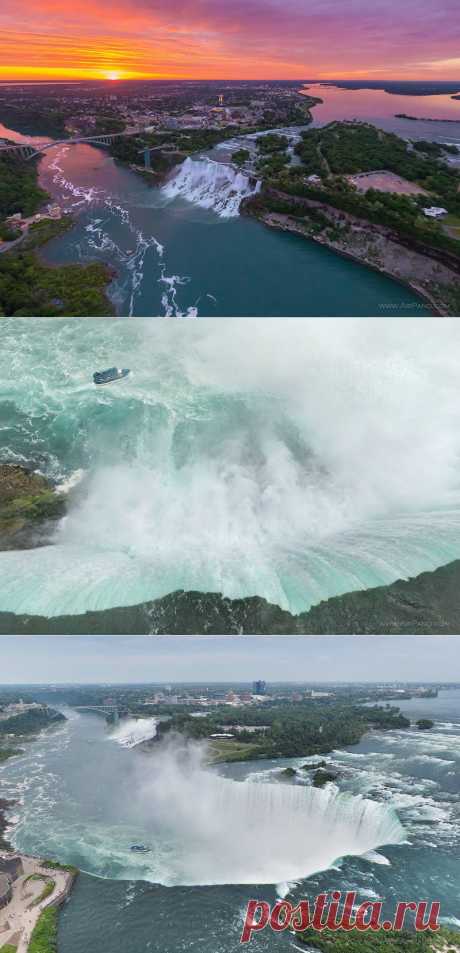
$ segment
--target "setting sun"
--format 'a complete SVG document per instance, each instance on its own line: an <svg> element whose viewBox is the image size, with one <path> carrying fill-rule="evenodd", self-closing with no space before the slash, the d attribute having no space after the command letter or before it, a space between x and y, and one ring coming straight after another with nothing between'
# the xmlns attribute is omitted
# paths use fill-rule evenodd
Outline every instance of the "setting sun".
<svg viewBox="0 0 460 953"><path fill-rule="evenodd" d="M106 79L111 81L115 81L120 79L120 73L115 71L109 71L104 74Z"/></svg>

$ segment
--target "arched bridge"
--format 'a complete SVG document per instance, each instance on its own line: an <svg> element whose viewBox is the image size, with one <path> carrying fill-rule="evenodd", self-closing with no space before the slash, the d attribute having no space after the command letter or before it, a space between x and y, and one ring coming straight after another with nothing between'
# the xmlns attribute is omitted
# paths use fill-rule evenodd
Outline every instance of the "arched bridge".
<svg viewBox="0 0 460 953"><path fill-rule="evenodd" d="M118 722L119 716L119 710L117 705L90 705L72 706L75 710L80 711L92 711L99 712L106 715L111 714L114 716L114 720Z"/></svg>
<svg viewBox="0 0 460 953"><path fill-rule="evenodd" d="M98 705L90 705L92 704L84 705L77 705L71 706L76 710L91 710L107 712L111 712L115 710L118 710L118 706L114 704L103 704Z"/></svg>
<svg viewBox="0 0 460 953"><path fill-rule="evenodd" d="M28 159L36 157L48 150L57 146L84 143L88 143L103 146L108 146L116 139L129 136L137 136L141 130L131 129L132 130L115 133L105 134L95 134L91 136L81 137L75 137L59 140L45 141L39 144L17 143L0 143L0 155L5 154L21 155L21 158Z"/></svg>

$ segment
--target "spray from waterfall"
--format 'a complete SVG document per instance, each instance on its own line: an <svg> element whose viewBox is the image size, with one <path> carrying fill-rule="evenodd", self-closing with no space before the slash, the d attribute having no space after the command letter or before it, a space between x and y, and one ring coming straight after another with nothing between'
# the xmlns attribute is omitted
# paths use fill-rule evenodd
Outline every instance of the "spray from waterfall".
<svg viewBox="0 0 460 953"><path fill-rule="evenodd" d="M260 190L260 182L229 165L206 158L195 159L187 158L167 184L163 188L163 194L169 198L181 197L203 208L211 209L224 219L238 216L240 205L243 199L255 194Z"/></svg>
<svg viewBox="0 0 460 953"><path fill-rule="evenodd" d="M71 319L19 333L18 319L3 328L0 355L0 415L12 424L4 428L1 459L35 467L61 486L80 480L68 495L66 516L53 530L52 545L0 553L0 610L52 616L147 602L180 589L222 593L231 598L258 595L296 613L323 599L359 588L381 585L445 564L460 557L460 412L458 398L459 322L427 322L421 336L415 322L345 321L196 322L92 321L83 334ZM95 368L114 365L131 367L133 374L117 387L95 391L91 376Z"/></svg>
<svg viewBox="0 0 460 953"><path fill-rule="evenodd" d="M299 879L331 866L342 856L363 854L385 845L404 841L404 831L396 815L388 806L339 792L334 786L319 790L309 786L280 783L257 783L239 782L222 777L205 766L206 750L195 744L185 746L180 739L172 738L137 765L130 811L145 842L153 852L146 855L147 879L158 879L166 885L184 884L275 883Z"/></svg>
<svg viewBox="0 0 460 953"><path fill-rule="evenodd" d="M155 718L129 718L121 720L117 726L111 731L109 736L111 740L117 742L121 747L132 748L143 742L148 741L155 737L158 723Z"/></svg>

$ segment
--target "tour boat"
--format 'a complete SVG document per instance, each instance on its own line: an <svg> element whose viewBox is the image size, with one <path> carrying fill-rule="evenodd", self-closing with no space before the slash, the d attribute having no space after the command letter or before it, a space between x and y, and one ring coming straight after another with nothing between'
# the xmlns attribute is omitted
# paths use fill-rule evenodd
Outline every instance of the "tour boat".
<svg viewBox="0 0 460 953"><path fill-rule="evenodd" d="M95 372L93 375L93 380L95 384L100 385L114 382L122 379L128 376L130 372L130 370L126 368L119 368L113 367L101 372Z"/></svg>

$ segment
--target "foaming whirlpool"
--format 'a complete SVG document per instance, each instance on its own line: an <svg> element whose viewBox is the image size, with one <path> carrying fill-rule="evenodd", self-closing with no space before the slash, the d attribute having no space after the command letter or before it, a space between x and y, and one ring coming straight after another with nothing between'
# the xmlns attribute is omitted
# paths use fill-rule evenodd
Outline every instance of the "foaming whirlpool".
<svg viewBox="0 0 460 953"><path fill-rule="evenodd" d="M34 322L5 319L0 330L0 419L2 423L1 460L31 465L68 490L68 511L45 548L0 553L0 610L50 616L145 602L179 589L220 592L229 597L258 595L296 613L335 594L385 583L438 566L460 556L460 529L458 359L460 330L453 321L427 323L421 336L417 322L305 321L167 323L57 320ZM130 378L99 390L92 383L92 371L113 365L131 367Z"/></svg>

